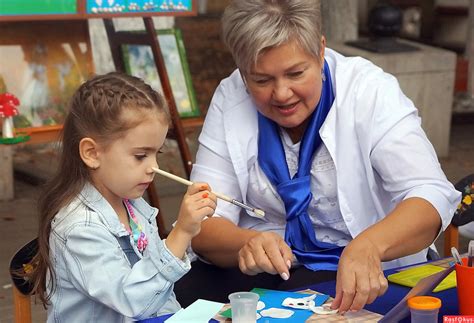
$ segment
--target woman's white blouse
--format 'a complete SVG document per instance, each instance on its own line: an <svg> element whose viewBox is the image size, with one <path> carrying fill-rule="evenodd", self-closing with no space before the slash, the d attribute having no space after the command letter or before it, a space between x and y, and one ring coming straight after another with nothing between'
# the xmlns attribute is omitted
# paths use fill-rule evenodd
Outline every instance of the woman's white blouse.
<svg viewBox="0 0 474 323"><path fill-rule="evenodd" d="M314 211L316 234L319 238L317 227L323 222L329 239L336 240L345 236L353 238L388 215L402 200L413 197L422 198L431 203L440 215L443 230L449 225L461 195L446 178L441 168L434 150L421 127L421 120L412 102L402 93L396 78L361 57L345 57L330 49L326 49L325 55L332 77L335 100L327 117L320 130L321 139L334 165L334 173L322 150L321 164L313 165L312 193L317 198L327 199ZM221 82L214 95L199 140L200 144L191 176L191 180L208 182L213 190L261 207L271 214L265 225L260 224L264 230L281 231L286 217L282 203L274 193L274 189L265 181L263 173L256 168L258 152L258 125L257 110L242 81L238 70ZM248 213L229 203L218 201L216 215L224 217L241 226L259 228ZM426 249L418 253L386 263L383 268L388 268L426 261ZM329 188L335 176L336 193ZM289 157L290 168L296 160ZM338 213L330 207L337 203ZM325 175L318 174L323 168ZM340 216L346 226L341 225ZM287 152L293 149L287 146Z"/></svg>

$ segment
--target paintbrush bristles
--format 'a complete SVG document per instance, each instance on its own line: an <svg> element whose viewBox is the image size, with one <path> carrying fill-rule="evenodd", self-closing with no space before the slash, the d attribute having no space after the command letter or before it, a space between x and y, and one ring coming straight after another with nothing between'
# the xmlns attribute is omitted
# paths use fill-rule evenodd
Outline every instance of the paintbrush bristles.
<svg viewBox="0 0 474 323"><path fill-rule="evenodd" d="M265 212L263 210L259 209L254 209L253 212L257 215L261 217L264 217L265 216Z"/></svg>

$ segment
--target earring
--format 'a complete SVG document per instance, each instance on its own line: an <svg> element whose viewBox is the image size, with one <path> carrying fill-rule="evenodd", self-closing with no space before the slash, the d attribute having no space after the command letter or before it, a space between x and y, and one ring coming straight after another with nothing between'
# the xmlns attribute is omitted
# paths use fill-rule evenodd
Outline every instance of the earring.
<svg viewBox="0 0 474 323"><path fill-rule="evenodd" d="M323 82L326 81L326 77L323 68L321 71L321 77Z"/></svg>

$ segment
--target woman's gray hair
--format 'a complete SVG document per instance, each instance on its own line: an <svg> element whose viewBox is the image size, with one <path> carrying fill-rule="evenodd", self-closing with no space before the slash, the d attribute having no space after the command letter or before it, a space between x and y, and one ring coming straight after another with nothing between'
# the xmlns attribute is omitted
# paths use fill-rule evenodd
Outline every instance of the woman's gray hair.
<svg viewBox="0 0 474 323"><path fill-rule="evenodd" d="M296 40L302 49L319 60L320 56L322 35L321 28L320 0L233 0L225 10L222 17L223 35L223 40L230 50L237 66L242 72L249 72L257 60L258 56L266 50L283 44L289 41Z"/></svg>

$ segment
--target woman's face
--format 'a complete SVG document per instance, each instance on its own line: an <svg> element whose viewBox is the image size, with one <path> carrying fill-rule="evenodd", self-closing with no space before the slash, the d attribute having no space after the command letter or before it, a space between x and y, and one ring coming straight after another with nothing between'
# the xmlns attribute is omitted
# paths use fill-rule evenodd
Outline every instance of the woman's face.
<svg viewBox="0 0 474 323"><path fill-rule="evenodd" d="M296 42L292 41L264 52L258 57L256 65L244 76L246 84L259 112L287 130L293 140L299 140L304 132L309 117L314 110L320 99L322 85L321 64L317 59L302 49ZM323 62L325 43L324 37L321 42L321 52L320 61Z"/></svg>

